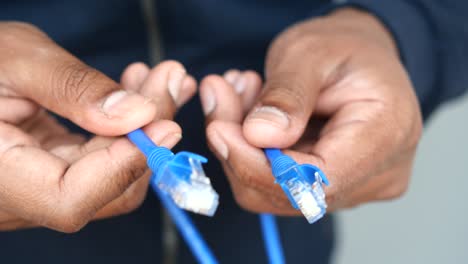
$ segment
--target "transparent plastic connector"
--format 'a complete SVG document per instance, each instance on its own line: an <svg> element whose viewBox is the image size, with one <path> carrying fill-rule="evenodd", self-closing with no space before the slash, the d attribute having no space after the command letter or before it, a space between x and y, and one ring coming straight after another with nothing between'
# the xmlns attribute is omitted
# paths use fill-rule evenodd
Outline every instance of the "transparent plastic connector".
<svg viewBox="0 0 468 264"><path fill-rule="evenodd" d="M291 203L295 208L300 210L309 223L313 223L323 217L326 212L327 205L325 199L325 194L323 188L323 178L317 167L306 164L304 165L296 165L284 171L280 175L276 175L276 181L282 188L288 197Z"/></svg>
<svg viewBox="0 0 468 264"><path fill-rule="evenodd" d="M209 216L213 216L219 203L219 196L213 188L209 179L205 174L201 164L207 161L204 157L192 153L184 152L180 152L159 171L157 179L157 184L164 192L168 193L176 204L181 208L200 214Z"/></svg>
<svg viewBox="0 0 468 264"><path fill-rule="evenodd" d="M313 223L323 217L326 212L327 206L325 200L325 195L322 186L322 180L318 175L315 182L311 185L298 177L292 178L285 182L285 186L287 186L289 192L292 199L299 209L303 214L309 223Z"/></svg>

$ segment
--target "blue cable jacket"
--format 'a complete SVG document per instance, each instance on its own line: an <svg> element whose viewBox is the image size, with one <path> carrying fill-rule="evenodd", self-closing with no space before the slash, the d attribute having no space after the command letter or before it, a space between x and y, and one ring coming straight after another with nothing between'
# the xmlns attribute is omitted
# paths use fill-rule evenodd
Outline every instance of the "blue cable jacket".
<svg viewBox="0 0 468 264"><path fill-rule="evenodd" d="M186 213L177 206L166 194L161 191L154 180L155 177L153 173L150 183L152 188L171 217L188 246L191 249L192 253L201 264L216 264L218 263L214 255ZM128 139L132 142L147 156L158 147L140 128L127 134Z"/></svg>
<svg viewBox="0 0 468 264"><path fill-rule="evenodd" d="M127 134L128 139L133 143L143 152L145 156L149 155L153 149L158 147L141 129L137 129Z"/></svg>
<svg viewBox="0 0 468 264"><path fill-rule="evenodd" d="M285 263L285 260L278 229L276 219L273 215L269 214L260 214L260 219L265 246L269 260L269 264L281 264ZM271 163L278 157L283 155L281 150L273 148L265 148L264 151L270 163Z"/></svg>
<svg viewBox="0 0 468 264"><path fill-rule="evenodd" d="M265 151L264 152L270 162L270 163L278 157L283 155L282 151L278 149L272 148L267 148L263 150Z"/></svg>
<svg viewBox="0 0 468 264"><path fill-rule="evenodd" d="M278 230L276 222L276 218L270 214L260 214L259 218L260 218L261 225L264 242L265 247L269 260L269 264L284 264L285 262L283 251Z"/></svg>

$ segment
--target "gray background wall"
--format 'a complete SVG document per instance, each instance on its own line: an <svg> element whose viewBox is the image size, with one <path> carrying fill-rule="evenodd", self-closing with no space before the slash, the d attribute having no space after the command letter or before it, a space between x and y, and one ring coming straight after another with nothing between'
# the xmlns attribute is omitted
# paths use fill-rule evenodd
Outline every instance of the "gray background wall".
<svg viewBox="0 0 468 264"><path fill-rule="evenodd" d="M395 201L371 204L339 213L339 234L338 245L335 255L335 264L358 264L422 263L427 264L438 263L468 263L468 96L441 107L434 115L426 127L425 132L418 150L414 173L409 190L403 198Z"/></svg>

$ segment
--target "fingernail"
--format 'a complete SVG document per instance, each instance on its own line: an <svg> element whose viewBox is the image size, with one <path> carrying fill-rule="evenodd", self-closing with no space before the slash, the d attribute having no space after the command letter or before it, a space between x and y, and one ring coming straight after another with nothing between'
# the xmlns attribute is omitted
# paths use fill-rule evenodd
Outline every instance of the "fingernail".
<svg viewBox="0 0 468 264"><path fill-rule="evenodd" d="M170 94L173 99L174 102L178 102L177 101L185 75L186 75L186 71L184 69L176 68L178 69L174 69L169 73L168 84L168 89Z"/></svg>
<svg viewBox="0 0 468 264"><path fill-rule="evenodd" d="M223 77L228 83L234 86L235 83L237 78L239 77L240 73L240 71L236 70L230 70L226 72Z"/></svg>
<svg viewBox="0 0 468 264"><path fill-rule="evenodd" d="M209 135L209 140L212 145L215 149L215 150L223 159L227 160L229 153L227 145L224 142L224 141L218 133L216 130Z"/></svg>
<svg viewBox="0 0 468 264"><path fill-rule="evenodd" d="M235 81L234 88L237 94L241 94L246 89L247 83L247 79L243 76L242 75Z"/></svg>
<svg viewBox="0 0 468 264"><path fill-rule="evenodd" d="M144 66L143 68L139 68L135 73L135 82L137 85L135 88L135 90L139 90L144 82L149 73L149 69Z"/></svg>
<svg viewBox="0 0 468 264"><path fill-rule="evenodd" d="M124 90L120 90L112 93L106 98L104 100L101 106L102 111L106 114L109 115L113 115L120 108L126 104L128 104L130 99L131 99L131 96L128 91Z"/></svg>
<svg viewBox="0 0 468 264"><path fill-rule="evenodd" d="M180 133L172 133L163 138L161 142L160 141L160 146L165 146L163 147L171 148L175 146L181 139L182 138L182 134Z"/></svg>
<svg viewBox="0 0 468 264"><path fill-rule="evenodd" d="M263 106L258 108L248 116L247 121L256 121L265 122L280 128L282 129L286 129L289 127L289 123L290 121L288 115L283 111L275 107L271 106Z"/></svg>
<svg viewBox="0 0 468 264"><path fill-rule="evenodd" d="M213 112L216 106L216 99L212 88L208 86L203 92L201 97L202 107L203 111L205 115L208 115Z"/></svg>

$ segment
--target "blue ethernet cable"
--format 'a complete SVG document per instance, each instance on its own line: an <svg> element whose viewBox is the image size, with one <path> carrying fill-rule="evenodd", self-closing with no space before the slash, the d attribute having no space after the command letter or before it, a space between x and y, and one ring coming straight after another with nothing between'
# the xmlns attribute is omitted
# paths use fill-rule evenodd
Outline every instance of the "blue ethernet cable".
<svg viewBox="0 0 468 264"><path fill-rule="evenodd" d="M265 247L270 264L284 264L285 260L276 222L276 218L270 214L260 214L260 219L262 231Z"/></svg>
<svg viewBox="0 0 468 264"><path fill-rule="evenodd" d="M329 185L328 180L323 172L318 167L308 164L299 164L293 160L290 156L284 154L280 149L268 148L263 150L264 151L271 165L272 174L275 178L275 182L280 185L294 208L300 210L310 224L311 224L323 217L326 212L327 205L325 199L325 195L322 184Z"/></svg>
<svg viewBox="0 0 468 264"><path fill-rule="evenodd" d="M263 150L270 163L273 176L275 177L275 182L280 185L290 201L293 207L300 210L310 224L314 223L324 216L327 207L325 199L325 194L323 190L323 184L330 185L325 175L318 167L308 164L299 165L289 156L284 154L280 149L268 148ZM283 264L285 261L275 217L270 214L260 214L260 219L265 246L270 264Z"/></svg>
<svg viewBox="0 0 468 264"><path fill-rule="evenodd" d="M134 143L146 156L148 166L153 173L150 182L152 188L171 217L179 231L199 263L206 264L216 264L218 263L214 255L186 213L181 208L205 215L212 216L216 210L218 205L218 195L212 188L209 180L205 175L203 170L201 164L207 162L206 158L190 152L180 152L174 155L169 149L157 146L151 140L140 128L126 135L130 141Z"/></svg>
<svg viewBox="0 0 468 264"><path fill-rule="evenodd" d="M177 205L182 208L197 213L212 216L216 211L219 201L219 196L212 187L209 178L205 176L202 165L208 161L205 157L189 152L183 151L176 154L172 153L168 148L157 146L140 128L126 135L132 142L143 152L147 159L147 165L153 173L153 177L152 181L156 182L157 186L163 191L168 194Z"/></svg>

